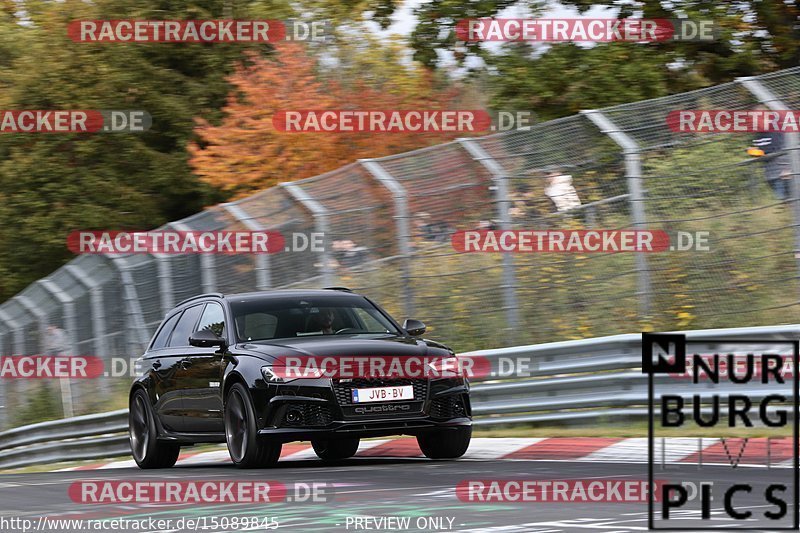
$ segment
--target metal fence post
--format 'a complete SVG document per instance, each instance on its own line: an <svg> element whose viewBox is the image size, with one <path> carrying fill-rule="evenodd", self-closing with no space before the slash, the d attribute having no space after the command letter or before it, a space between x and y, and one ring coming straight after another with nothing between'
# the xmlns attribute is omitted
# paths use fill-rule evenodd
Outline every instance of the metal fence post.
<svg viewBox="0 0 800 533"><path fill-rule="evenodd" d="M7 394L6 392L8 380L0 378L0 431L4 430L8 425L8 418L7 414L9 409L7 402ZM13 331L9 328L4 334L0 334L0 346L4 346L3 339L6 335L13 335ZM0 356L10 356L10 353L0 353Z"/></svg>
<svg viewBox="0 0 800 533"><path fill-rule="evenodd" d="M580 112L585 116L604 134L608 136L623 149L626 172L626 177L632 216L632 224L636 230L646 228L645 199L645 191L642 183L641 154L638 143L614 124L610 119L597 110L586 110ZM642 319L650 314L651 281L645 252L635 253L636 268L638 273L637 286L637 293L639 304L639 315Z"/></svg>
<svg viewBox="0 0 800 533"><path fill-rule="evenodd" d="M478 143L472 139L457 139L460 144L476 162L480 163L490 174L494 184L496 205L501 231L511 230L510 205L508 175L500 164ZM519 327L519 307L516 292L516 276L512 254L503 252L502 257L504 303L512 345L516 338Z"/></svg>
<svg viewBox="0 0 800 533"><path fill-rule="evenodd" d="M8 421L7 418L7 414L8 410L6 394L6 384L7 380L0 378L0 431L4 430L7 426ZM3 341L3 337L7 334L0 334L0 346L4 346ZM0 357L11 355L0 352Z"/></svg>
<svg viewBox="0 0 800 533"><path fill-rule="evenodd" d="M134 354L139 354L149 342L149 336L146 327L143 314L133 278L126 258L122 257L107 256L119 273L123 286L123 298L131 326L126 333L126 337L129 348L129 357Z"/></svg>
<svg viewBox="0 0 800 533"><path fill-rule="evenodd" d="M40 338L39 347L39 351L42 351L44 341L46 337L47 323L47 314L36 306L26 295L19 294L12 298L12 300L16 300L23 308L36 318Z"/></svg>
<svg viewBox="0 0 800 533"><path fill-rule="evenodd" d="M90 300L92 333L95 354L108 362L111 355L106 342L105 317L105 313L102 286L90 276L77 264L73 262L64 267L88 292ZM100 383L101 390L105 393L109 393L108 380L103 379Z"/></svg>
<svg viewBox="0 0 800 533"><path fill-rule="evenodd" d="M65 292L58 285L48 278L38 280L39 285L50 294L62 305L64 318L64 328L67 338L69 346L69 356L77 356L76 334L77 326L74 303L74 299ZM72 385L69 378L59 378L63 409L64 418L70 418L74 416Z"/></svg>
<svg viewBox="0 0 800 533"><path fill-rule="evenodd" d="M271 279L271 272L270 267L269 254L255 254L255 266L256 288L260 290L265 290L271 288L272 284ZM266 229L246 212L241 206L236 203L226 203L221 206L226 209L236 220L240 222L251 231L262 232Z"/></svg>
<svg viewBox="0 0 800 533"><path fill-rule="evenodd" d="M12 318L5 310L0 307L0 320L4 322L8 329L12 334L13 353L8 355L23 355L25 352L25 338L23 329L21 324ZM9 405L8 404L9 396L15 396L16 386L11 388L12 394L8 396L5 392L8 380L0 379L0 386L3 391L2 405L4 406L0 411L0 427L5 427L10 421L8 414Z"/></svg>
<svg viewBox="0 0 800 533"><path fill-rule="evenodd" d="M201 283L202 291L206 293L214 292L217 286L216 275L216 263L212 254L204 253L200 255ZM188 232L195 231L184 222L178 221L169 223L168 225L178 231Z"/></svg>
<svg viewBox="0 0 800 533"><path fill-rule="evenodd" d="M47 320L47 313L38 308L26 295L19 294L11 299L18 302L22 308L26 310L35 320L39 334L39 347L38 354L34 353L30 353L26 355L42 355L44 351L44 343L46 338ZM24 395L30 389L31 383L27 380L21 380L20 389ZM19 332L23 335L25 334L24 329Z"/></svg>
<svg viewBox="0 0 800 533"><path fill-rule="evenodd" d="M64 267L88 292L90 297L92 332L96 354L105 356L109 351L105 343L106 332L105 331L105 322L104 303L101 285L91 277L80 266L74 264L69 264Z"/></svg>
<svg viewBox="0 0 800 533"><path fill-rule="evenodd" d="M11 317L4 309L0 308L0 318L8 327L13 333L13 349L14 353L11 355L24 355L26 350L25 343L25 337L23 327L19 322L11 318Z"/></svg>
<svg viewBox="0 0 800 533"><path fill-rule="evenodd" d="M784 149L788 153L790 165L791 183L791 201L794 225L795 256L797 268L800 272L800 135L796 132L786 132ZM777 96L757 79L752 77L744 77L736 80L755 96L758 101L774 111L784 111L792 109L781 101Z"/></svg>
<svg viewBox="0 0 800 533"><path fill-rule="evenodd" d="M64 320L64 327L67 337L70 351L69 355L77 355L76 337L77 325L75 312L74 299L65 292L58 285L48 278L44 278L37 281L42 288L61 304L63 310Z"/></svg>
<svg viewBox="0 0 800 533"><path fill-rule="evenodd" d="M152 255L156 262L159 291L159 295L162 313L166 313L174 307L174 293L172 281L172 271L170 261L170 255L158 253Z"/></svg>
<svg viewBox="0 0 800 533"><path fill-rule="evenodd" d="M209 254L201 254L200 258L201 264L201 282L203 291L207 293L215 291L217 286L216 277L216 263L213 256Z"/></svg>
<svg viewBox="0 0 800 533"><path fill-rule="evenodd" d="M404 310L407 317L412 317L414 313L414 295L411 280L411 241L410 218L406 190L399 181L392 176L377 160L367 159L362 159L358 162L392 194L394 205L394 213L399 252L402 257L401 276L404 289Z"/></svg>
<svg viewBox="0 0 800 533"><path fill-rule="evenodd" d="M329 225L328 210L298 185L290 183L281 183L280 186L286 190L291 196L295 200L311 213L314 219L316 231L323 234L324 249L322 253L322 264L320 269L323 285L329 286L333 284L333 276L332 265L330 259Z"/></svg>

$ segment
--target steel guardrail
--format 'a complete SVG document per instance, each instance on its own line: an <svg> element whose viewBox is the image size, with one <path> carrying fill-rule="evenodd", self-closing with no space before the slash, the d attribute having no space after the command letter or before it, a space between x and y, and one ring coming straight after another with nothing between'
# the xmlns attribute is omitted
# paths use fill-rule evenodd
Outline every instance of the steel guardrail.
<svg viewBox="0 0 800 533"><path fill-rule="evenodd" d="M502 378L485 378L472 383L471 394L476 425L484 426L557 422L562 423L578 423L628 419L647 416L647 376L641 372L641 334L624 334L605 337L476 351L465 355L496 359L502 357L527 357L533 363L531 372L524 377ZM127 431L127 409L23 426L0 433L0 468L12 468L47 463L122 456L129 454ZM685 331L688 340L800 340L800 325ZM777 390L755 383L747 392L754 398L760 398ZM672 386L676 390L682 390L681 386Z"/></svg>

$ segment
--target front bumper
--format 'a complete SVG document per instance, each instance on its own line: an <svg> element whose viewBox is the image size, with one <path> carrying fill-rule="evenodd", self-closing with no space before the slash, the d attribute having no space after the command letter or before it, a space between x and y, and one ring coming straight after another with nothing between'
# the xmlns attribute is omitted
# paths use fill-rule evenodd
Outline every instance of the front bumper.
<svg viewBox="0 0 800 533"><path fill-rule="evenodd" d="M386 420L372 420L367 422L337 421L326 427L314 428L288 427L279 428L275 427L270 427L259 430L259 436L287 442L302 440L321 439L367 438L400 435L409 435L416 436L434 430L444 430L473 425L470 417L463 417L444 421L435 420L428 418L421 418Z"/></svg>
<svg viewBox="0 0 800 533"><path fill-rule="evenodd" d="M286 442L322 438L365 438L405 434L414 436L434 430L448 430L471 425L471 407L469 399L469 385L461 379L416 380L413 384L415 393L413 401L355 404L348 400L350 389L374 384L343 383L331 382L305 385L294 382L288 384L270 385L260 423L259 435Z"/></svg>

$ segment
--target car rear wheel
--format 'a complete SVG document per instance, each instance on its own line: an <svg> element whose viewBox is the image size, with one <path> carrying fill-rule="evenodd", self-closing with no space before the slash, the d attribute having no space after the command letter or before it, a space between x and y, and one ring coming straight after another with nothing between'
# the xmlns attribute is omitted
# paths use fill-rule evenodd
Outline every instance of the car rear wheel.
<svg viewBox="0 0 800 533"><path fill-rule="evenodd" d="M236 466L242 468L260 468L274 465L279 459L282 446L280 442L273 442L258 436L255 414L250 397L245 387L241 383L237 383L232 386L227 395L225 404L224 419L226 440L228 449L231 459Z"/></svg>
<svg viewBox="0 0 800 533"><path fill-rule="evenodd" d="M317 456L321 459L327 461L335 461L349 458L355 455L359 447L360 439L357 438L347 439L312 440L312 446Z"/></svg>
<svg viewBox="0 0 800 533"><path fill-rule="evenodd" d="M432 459L453 459L463 456L470 444L472 430L471 426L462 426L454 429L440 430L417 436L417 440L420 448L425 456Z"/></svg>
<svg viewBox="0 0 800 533"><path fill-rule="evenodd" d="M179 455L180 447L172 443L158 442L157 437L157 431L153 413L147 393L143 389L138 389L131 398L129 410L129 438L133 457L138 466L143 469L169 468L175 464Z"/></svg>

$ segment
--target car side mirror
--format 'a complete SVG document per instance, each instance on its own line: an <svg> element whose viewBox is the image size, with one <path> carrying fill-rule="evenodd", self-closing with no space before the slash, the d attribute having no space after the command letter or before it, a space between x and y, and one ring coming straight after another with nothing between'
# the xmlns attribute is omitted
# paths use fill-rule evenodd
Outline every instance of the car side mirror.
<svg viewBox="0 0 800 533"><path fill-rule="evenodd" d="M418 320L412 319L406 319L403 324L403 328L409 335L414 336L419 336L425 333L426 329L426 325L422 322Z"/></svg>
<svg viewBox="0 0 800 533"><path fill-rule="evenodd" d="M217 335L209 329L205 329L196 332L191 335L189 339L189 345L197 347L207 347L218 346L223 349L227 344L226 340Z"/></svg>

